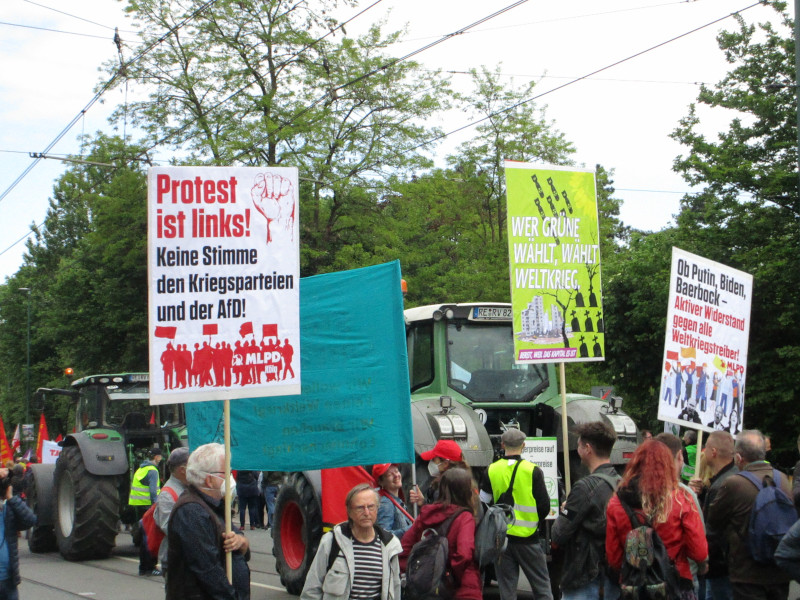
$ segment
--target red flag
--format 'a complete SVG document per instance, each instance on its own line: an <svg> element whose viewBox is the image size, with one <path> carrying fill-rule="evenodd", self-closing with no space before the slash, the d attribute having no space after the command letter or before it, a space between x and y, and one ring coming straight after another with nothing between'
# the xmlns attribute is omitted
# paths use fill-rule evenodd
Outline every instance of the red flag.
<svg viewBox="0 0 800 600"><path fill-rule="evenodd" d="M177 327L173 326L157 326L155 329L155 337L160 338L175 339Z"/></svg>
<svg viewBox="0 0 800 600"><path fill-rule="evenodd" d="M678 360L679 356L678 352L672 351L667 351L667 352L666 356L667 360Z"/></svg>
<svg viewBox="0 0 800 600"><path fill-rule="evenodd" d="M240 326L239 333L242 338L249 334L252 335L253 333L253 326L252 322L245 322Z"/></svg>
<svg viewBox="0 0 800 600"><path fill-rule="evenodd" d="M59 434L56 439L55 442L58 442L56 443L63 441L63 437L62 434Z"/></svg>
<svg viewBox="0 0 800 600"><path fill-rule="evenodd" d="M209 336L218 334L218 324L203 324L203 335L209 335Z"/></svg>
<svg viewBox="0 0 800 600"><path fill-rule="evenodd" d="M40 417L39 429L38 433L36 454L40 464L42 461L42 457L43 443L45 440L49 440L49 436L45 419L44 413L42 413Z"/></svg>
<svg viewBox="0 0 800 600"><path fill-rule="evenodd" d="M16 452L20 447L21 443L20 434L20 429L19 424L16 427L12 440L12 451Z"/></svg>
<svg viewBox="0 0 800 600"><path fill-rule="evenodd" d="M0 418L0 462L4 463L8 460L13 461L13 455L7 439L3 421L1 416Z"/></svg>
<svg viewBox="0 0 800 600"><path fill-rule="evenodd" d="M278 335L277 324L263 324L262 327L262 337L266 338L267 337L277 337Z"/></svg>
<svg viewBox="0 0 800 600"><path fill-rule="evenodd" d="M155 415L154 411L152 411L149 423L150 424L152 425L156 423L155 419Z"/></svg>
<svg viewBox="0 0 800 600"><path fill-rule="evenodd" d="M375 482L370 474L360 466L323 469L321 473L322 486L329 501L324 503L322 519L328 523L337 523L347 519L345 504L345 498L349 490L359 483L367 482L375 486Z"/></svg>
<svg viewBox="0 0 800 600"><path fill-rule="evenodd" d="M670 362L666 361L668 362L665 362L665 369L668 373L670 371L672 366Z"/></svg>

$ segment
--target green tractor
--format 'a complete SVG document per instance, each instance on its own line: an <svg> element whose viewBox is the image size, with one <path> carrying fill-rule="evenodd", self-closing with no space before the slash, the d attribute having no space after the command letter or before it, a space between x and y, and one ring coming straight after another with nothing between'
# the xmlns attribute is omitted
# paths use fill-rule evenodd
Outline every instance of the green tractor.
<svg viewBox="0 0 800 600"><path fill-rule="evenodd" d="M32 464L32 477L26 493L28 504L38 517L38 523L29 534L29 547L32 552L40 553L58 550L65 559L74 561L109 557L121 524L132 531L138 526L138 517L128 501L133 474L153 446L160 446L168 454L170 449L188 445L183 406L179 404L154 406L149 405L149 377L146 372L87 376L73 382L70 389L39 388L35 396L42 406L49 396L66 396L74 402L75 428L61 443L61 452L55 464Z"/></svg>

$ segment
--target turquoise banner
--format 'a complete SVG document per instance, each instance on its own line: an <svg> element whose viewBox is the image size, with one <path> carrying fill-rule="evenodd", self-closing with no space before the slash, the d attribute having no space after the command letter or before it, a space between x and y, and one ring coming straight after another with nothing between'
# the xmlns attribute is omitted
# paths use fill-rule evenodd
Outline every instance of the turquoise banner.
<svg viewBox="0 0 800 600"><path fill-rule="evenodd" d="M300 300L302 391L300 395L230 400L232 469L296 471L391 462L414 462L408 371L399 261L382 265L306 278L300 280ZM219 401L186 403L185 407L191 448L213 441L223 442L223 403Z"/></svg>

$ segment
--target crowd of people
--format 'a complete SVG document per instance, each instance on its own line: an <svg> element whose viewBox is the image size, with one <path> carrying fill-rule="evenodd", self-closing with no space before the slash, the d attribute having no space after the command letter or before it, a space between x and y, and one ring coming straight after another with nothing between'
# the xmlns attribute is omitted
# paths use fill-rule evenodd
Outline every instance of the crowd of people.
<svg viewBox="0 0 800 600"><path fill-rule="evenodd" d="M548 536L544 524L550 510L550 497L542 469L523 457L526 433L511 428L500 437L503 457L493 462L478 482L455 441L441 440L421 457L428 462L429 479L423 491L414 484L405 495L400 465L388 463L372 466L373 482L352 487L345 500L347 520L324 534L309 570L300 600L424 600L406 587L416 550L433 530L447 539L446 576L435 599L482 600L485 583L496 578L501 600L516 600L520 571L526 576L535 599L578 599L783 600L788 598L790 580L800 578L800 482L795 472L795 484L766 460L768 440L757 430L743 430L735 439L728 431L712 431L701 448L692 430L682 439L668 433L645 435L621 474L609 460L617 435L607 423L599 421L574 426L578 457L589 474L577 480L561 504ZM158 471L163 451L153 447L134 475L129 502L142 519L140 575L165 575L166 599L250 599L249 544L244 529L270 528L274 515L274 501L286 473L269 471L237 471L235 480L226 478L224 446L211 443L192 451L178 447L167 456L170 477L161 488ZM17 532L31 527L37 519L15 492L13 469L0 469L0 514L0 598L16 599L19 580ZM788 498L794 524L766 559L753 553L752 519L765 487ZM507 543L489 569L479 567L476 557L476 530L492 503L510 503L514 518L506 530ZM226 532L223 499L228 486L235 486L240 505L240 526ZM232 555L232 578L225 573L227 554ZM158 531L145 527L149 513ZM147 535L157 535L155 551Z"/></svg>

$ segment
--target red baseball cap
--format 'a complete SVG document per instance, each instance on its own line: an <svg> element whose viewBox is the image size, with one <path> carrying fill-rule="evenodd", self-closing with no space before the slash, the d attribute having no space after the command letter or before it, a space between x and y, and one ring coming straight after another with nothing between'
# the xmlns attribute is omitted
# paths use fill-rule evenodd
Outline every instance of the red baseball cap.
<svg viewBox="0 0 800 600"><path fill-rule="evenodd" d="M386 463L384 464L379 464L373 465L372 470L372 476L376 481L390 469L394 465L391 463Z"/></svg>
<svg viewBox="0 0 800 600"><path fill-rule="evenodd" d="M462 461L462 451L459 445L454 440L439 440L436 444L433 449L422 453L420 455L422 459L428 461L436 457L437 457L454 462L458 462Z"/></svg>

